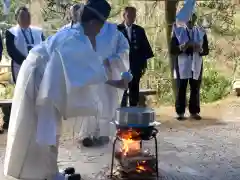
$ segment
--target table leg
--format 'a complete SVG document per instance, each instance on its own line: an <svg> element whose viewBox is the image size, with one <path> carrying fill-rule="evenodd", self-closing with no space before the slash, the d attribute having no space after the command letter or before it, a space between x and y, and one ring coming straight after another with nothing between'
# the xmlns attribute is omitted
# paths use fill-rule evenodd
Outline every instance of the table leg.
<svg viewBox="0 0 240 180"><path fill-rule="evenodd" d="M143 107L147 107L147 101L146 103L147 99L145 95L141 95L140 93L139 98L139 106Z"/></svg>

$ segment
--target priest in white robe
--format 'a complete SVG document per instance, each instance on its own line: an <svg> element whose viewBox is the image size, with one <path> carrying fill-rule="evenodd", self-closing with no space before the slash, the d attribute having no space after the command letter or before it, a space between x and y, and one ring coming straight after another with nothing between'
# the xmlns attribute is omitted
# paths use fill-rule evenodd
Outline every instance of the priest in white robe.
<svg viewBox="0 0 240 180"><path fill-rule="evenodd" d="M109 143L110 129L110 122L111 122L115 112L114 113L115 109L119 107L118 102L118 97L122 97L124 91L120 89L117 90L103 83L99 88L99 97L104 101L109 101L105 103L104 110L102 117L98 117L98 120L94 117L85 117L87 118L76 119L77 123L75 124L80 126L79 139L82 144L87 147L103 145ZM111 71L109 75L113 78L120 78L121 71L127 71L129 67L129 60L128 56L129 48L128 40L124 36L118 29L116 24L108 22L105 22L103 27L99 33L96 38L96 45L97 49L101 54L102 58ZM77 13L82 12L82 7L78 4L74 4L70 9L71 23L68 24L62 27L59 31L64 30L71 28L79 28L80 24L77 20ZM106 92L108 92L108 98L105 97ZM109 46L112 48L105 48ZM101 94L102 91L105 94Z"/></svg>
<svg viewBox="0 0 240 180"><path fill-rule="evenodd" d="M104 103L103 111L101 115L97 119L94 117L88 117L81 120L79 138L80 142L82 142L84 146L97 146L107 144L109 141L110 132L111 126L110 128L110 123L113 119L115 114L115 110L119 107L119 97L121 98L124 92L121 88L117 90L103 83L99 87L99 97ZM122 71L128 71L129 65L129 59L128 55L129 49L129 45L127 40L124 36L117 28L117 24L111 23L106 21L98 36L97 34L96 40L96 44L97 48L101 54L102 58L104 62L110 69L110 76L114 79L119 79ZM109 46L112 48L104 48Z"/></svg>
<svg viewBox="0 0 240 180"><path fill-rule="evenodd" d="M57 165L58 145L61 127L61 119L66 119L73 118L80 119L91 116L99 117L103 114L106 101L103 101L99 96L99 86L105 83L115 88L126 88L130 78L121 78L120 73L126 69L122 64L117 62L111 64L119 67L119 75L114 77L109 67L103 65L104 59L97 47L96 37L110 13L111 7L105 0L95 0L87 4L84 8L81 18L81 27L78 29L70 29L61 31L56 34L43 43L32 49L24 62L20 71L14 94L7 141L7 146L4 165L4 175L23 180L65 180L64 174L59 173ZM68 175L68 180L80 180L80 174ZM111 98L112 96L108 97L107 92L104 97ZM106 46L106 49L111 48L111 46Z"/></svg>
<svg viewBox="0 0 240 180"><path fill-rule="evenodd" d="M13 81L16 82L19 70L23 62L26 58L30 50L35 46L41 43L44 39L43 32L41 28L30 26L31 22L31 16L29 11L26 7L22 6L17 9L15 15L16 20L18 24L15 26L11 28L6 31L6 45L8 54L11 58L12 59L11 63L12 71Z"/></svg>

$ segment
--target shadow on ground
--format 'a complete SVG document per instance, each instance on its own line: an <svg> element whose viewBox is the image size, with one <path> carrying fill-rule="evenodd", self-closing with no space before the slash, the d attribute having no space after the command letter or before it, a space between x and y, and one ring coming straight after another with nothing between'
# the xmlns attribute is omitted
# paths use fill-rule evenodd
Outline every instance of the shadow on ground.
<svg viewBox="0 0 240 180"><path fill-rule="evenodd" d="M220 118L216 118L204 116L203 115L202 120L195 120L188 118L187 119L183 121L179 121L175 119L176 118L169 116L164 115L160 116L157 116L157 120L161 122L161 128L162 130L167 129L178 129L189 128L193 129L195 128L199 129L200 128L204 128L210 126L222 126L226 125L226 122L222 121Z"/></svg>

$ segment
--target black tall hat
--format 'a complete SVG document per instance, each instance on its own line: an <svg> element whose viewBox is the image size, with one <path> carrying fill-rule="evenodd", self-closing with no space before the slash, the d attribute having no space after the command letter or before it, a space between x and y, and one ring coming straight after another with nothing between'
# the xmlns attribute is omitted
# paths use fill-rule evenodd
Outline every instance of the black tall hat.
<svg viewBox="0 0 240 180"><path fill-rule="evenodd" d="M101 16L101 19L106 20L109 16L111 11L111 7L109 3L105 0L88 0L85 7L93 10L97 12L96 13L100 16Z"/></svg>

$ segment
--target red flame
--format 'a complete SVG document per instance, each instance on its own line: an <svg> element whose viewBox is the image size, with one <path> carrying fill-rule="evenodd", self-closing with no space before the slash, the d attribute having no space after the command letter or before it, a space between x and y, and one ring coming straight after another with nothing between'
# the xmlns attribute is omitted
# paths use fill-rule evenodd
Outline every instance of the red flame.
<svg viewBox="0 0 240 180"><path fill-rule="evenodd" d="M142 153L141 152L140 138L140 134L137 130L130 129L126 130L118 130L117 135L121 138L122 144L122 145L120 148L119 156L122 157L132 157L137 156ZM146 161L141 161L141 160L137 162L136 168L136 172L140 173L145 172L153 172L153 169L149 167Z"/></svg>

